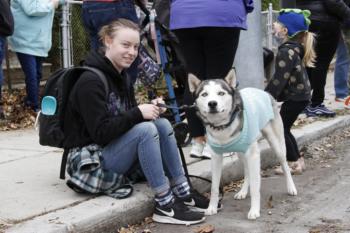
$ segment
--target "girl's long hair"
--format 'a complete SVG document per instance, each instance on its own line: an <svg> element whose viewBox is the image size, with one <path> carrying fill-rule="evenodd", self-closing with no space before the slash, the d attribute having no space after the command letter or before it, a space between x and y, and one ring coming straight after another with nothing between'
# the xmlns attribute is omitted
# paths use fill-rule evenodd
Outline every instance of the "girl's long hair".
<svg viewBox="0 0 350 233"><path fill-rule="evenodd" d="M303 61L303 65L306 67L315 67L316 55L316 53L314 49L315 45L315 34L307 31L306 32L302 32L297 35L298 39L302 44L304 47L305 52L304 54Z"/></svg>

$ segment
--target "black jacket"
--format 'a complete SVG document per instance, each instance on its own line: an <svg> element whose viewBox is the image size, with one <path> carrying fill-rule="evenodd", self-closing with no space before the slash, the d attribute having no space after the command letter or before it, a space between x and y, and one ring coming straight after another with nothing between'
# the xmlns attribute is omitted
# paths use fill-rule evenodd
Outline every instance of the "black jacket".
<svg viewBox="0 0 350 233"><path fill-rule="evenodd" d="M350 18L350 9L347 4L349 0L345 0L345 2L342 0L296 0L296 7L302 9L306 9L310 10L311 14L310 19L313 20L325 22L342 22Z"/></svg>
<svg viewBox="0 0 350 233"><path fill-rule="evenodd" d="M75 85L70 95L65 116L65 123L64 128L66 139L64 144L65 148L80 147L95 143L103 147L129 130L136 124L143 121L142 113L137 106L132 85L125 73L120 74L106 57L93 51L86 59L85 64L100 69L106 76L108 82L109 90L108 98L106 101L105 88L101 80L93 73L88 71L84 72Z"/></svg>
<svg viewBox="0 0 350 233"><path fill-rule="evenodd" d="M0 0L0 36L7 37L5 36L9 36L13 34L14 27L14 23L12 14L10 9L10 5L8 0Z"/></svg>
<svg viewBox="0 0 350 233"><path fill-rule="evenodd" d="M306 101L310 100L311 96L311 88L307 73L305 68L302 63L302 61L304 54L304 49L302 45L298 42L288 41L279 46L277 55L276 57L275 72L272 78L269 82L265 89L265 91L269 92L277 101L284 101L288 100L297 101Z"/></svg>

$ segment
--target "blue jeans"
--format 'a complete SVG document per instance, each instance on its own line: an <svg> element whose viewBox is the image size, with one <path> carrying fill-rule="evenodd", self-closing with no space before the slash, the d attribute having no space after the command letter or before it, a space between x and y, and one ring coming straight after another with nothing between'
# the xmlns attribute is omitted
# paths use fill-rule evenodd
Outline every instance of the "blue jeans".
<svg viewBox="0 0 350 233"><path fill-rule="evenodd" d="M334 78L334 83L335 93L337 98L344 98L349 95L348 94L348 77L350 61L349 60L348 48L342 35L340 38L337 48L336 54L337 54L335 67Z"/></svg>
<svg viewBox="0 0 350 233"><path fill-rule="evenodd" d="M143 122L136 125L123 135L111 142L104 148L102 153L103 159L102 163L104 168L120 174L125 174L134 164L138 160L149 184L157 194L167 192L171 186L177 185L187 181L179 156L173 129L169 121L163 117L154 121Z"/></svg>
<svg viewBox="0 0 350 233"><path fill-rule="evenodd" d="M42 57L35 56L33 55L25 54L17 52L17 56L20 63L23 71L25 75L25 79L26 89L27 96L25 100L25 105L30 107L34 109L36 112L39 108L39 86L42 75Z"/></svg>
<svg viewBox="0 0 350 233"><path fill-rule="evenodd" d="M5 54L5 49L6 37L4 37L0 36L0 102L1 104L2 96L2 86L4 78L2 67L2 62L4 58Z"/></svg>
<svg viewBox="0 0 350 233"><path fill-rule="evenodd" d="M138 24L138 19L135 8L133 0L119 0L112 2L101 2L85 1L83 2L82 11L83 23L85 28L89 35L91 44L91 48L95 50L102 46L101 42L99 39L98 33L102 26L109 24L111 22L120 18L124 18L132 21ZM137 67L140 61L138 57L135 61L127 70L128 75L130 76L133 83L136 81L137 75Z"/></svg>

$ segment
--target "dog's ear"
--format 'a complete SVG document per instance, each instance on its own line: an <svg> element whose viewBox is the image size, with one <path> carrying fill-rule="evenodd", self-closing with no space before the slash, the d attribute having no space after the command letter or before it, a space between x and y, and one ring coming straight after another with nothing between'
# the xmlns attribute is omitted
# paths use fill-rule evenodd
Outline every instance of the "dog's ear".
<svg viewBox="0 0 350 233"><path fill-rule="evenodd" d="M237 82L235 69L231 69L225 78L225 80L231 87L235 89L237 86Z"/></svg>
<svg viewBox="0 0 350 233"><path fill-rule="evenodd" d="M190 73L188 75L188 81L189 89L191 93L194 93L197 88L199 85L201 81L201 80L198 79L194 74Z"/></svg>

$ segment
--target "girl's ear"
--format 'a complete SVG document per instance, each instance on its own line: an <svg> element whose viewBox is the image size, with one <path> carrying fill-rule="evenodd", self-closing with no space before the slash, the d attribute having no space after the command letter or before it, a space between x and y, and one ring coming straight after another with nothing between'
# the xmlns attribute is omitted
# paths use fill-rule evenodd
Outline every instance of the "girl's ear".
<svg viewBox="0 0 350 233"><path fill-rule="evenodd" d="M288 33L288 29L285 27L284 26L282 30L283 32L287 37Z"/></svg>
<svg viewBox="0 0 350 233"><path fill-rule="evenodd" d="M104 43L106 48L109 48L113 41L113 39L111 37L107 36L104 38Z"/></svg>

